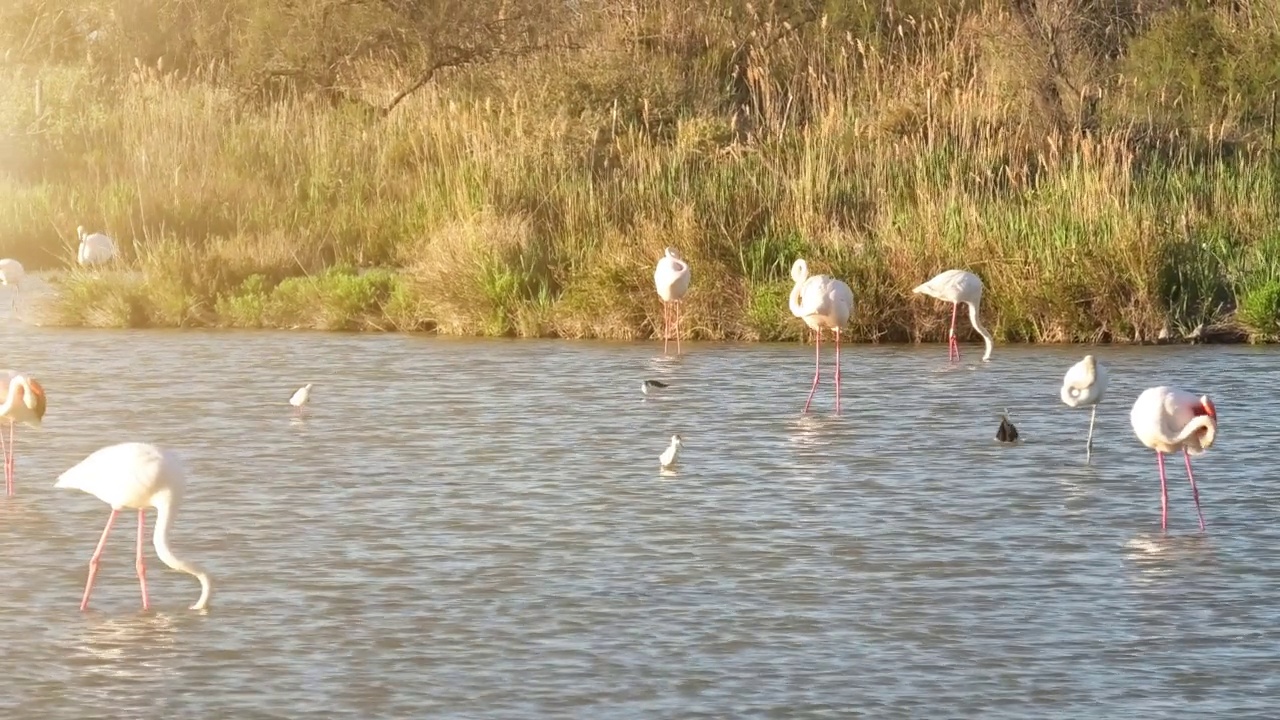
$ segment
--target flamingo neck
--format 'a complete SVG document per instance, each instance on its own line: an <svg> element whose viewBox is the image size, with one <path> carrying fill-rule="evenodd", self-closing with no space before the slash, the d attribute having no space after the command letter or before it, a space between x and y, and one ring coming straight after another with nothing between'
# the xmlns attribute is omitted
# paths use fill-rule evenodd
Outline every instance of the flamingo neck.
<svg viewBox="0 0 1280 720"><path fill-rule="evenodd" d="M1176 446L1186 443L1198 434L1204 433L1198 440L1199 450L1206 450L1214 443L1216 436L1216 419L1207 415L1198 415L1181 430L1173 439L1172 444ZM1196 454L1193 449L1192 454Z"/></svg>
<svg viewBox="0 0 1280 720"><path fill-rule="evenodd" d="M989 361L991 355L993 350L993 336L980 324L979 317L979 312L977 303L968 303L970 321L975 330L982 336L985 346L985 352L982 361Z"/></svg>
<svg viewBox="0 0 1280 720"><path fill-rule="evenodd" d="M153 499L157 514L153 536L154 547L160 560L171 568L195 576L201 584L201 595L197 601L190 609L198 610L207 609L211 598L212 588L210 577L200 566L178 558L171 550L169 544L169 536L177 509L177 496L169 490Z"/></svg>
<svg viewBox="0 0 1280 720"><path fill-rule="evenodd" d="M15 376L10 380L4 405L0 407L0 416L11 416L20 403L25 406L25 399L26 395L29 391L25 377L20 376ZM22 400L19 399L19 393L22 393Z"/></svg>

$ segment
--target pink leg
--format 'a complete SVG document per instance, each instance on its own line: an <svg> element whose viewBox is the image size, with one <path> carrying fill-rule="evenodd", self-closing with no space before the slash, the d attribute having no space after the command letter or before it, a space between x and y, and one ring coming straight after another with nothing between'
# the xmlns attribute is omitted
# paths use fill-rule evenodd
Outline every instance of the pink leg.
<svg viewBox="0 0 1280 720"><path fill-rule="evenodd" d="M1167 521L1167 490L1165 470L1163 459L1163 455L1160 451L1156 451L1161 484L1162 530L1166 529Z"/></svg>
<svg viewBox="0 0 1280 720"><path fill-rule="evenodd" d="M663 328L664 350L664 355L666 355L668 351L669 325L670 306L665 300L663 303Z"/></svg>
<svg viewBox="0 0 1280 720"><path fill-rule="evenodd" d="M958 302L953 303L953 313L949 335L949 361L959 362L960 356L958 345L955 334L958 310Z"/></svg>
<svg viewBox="0 0 1280 720"><path fill-rule="evenodd" d="M677 300L674 307L675 320L674 323L674 332L677 345L677 355L681 354L680 335L681 301Z"/></svg>
<svg viewBox="0 0 1280 720"><path fill-rule="evenodd" d="M804 410L807 414L811 402L819 382L820 366L820 340L821 334L820 330L815 330L815 374L812 386Z"/></svg>
<svg viewBox="0 0 1280 720"><path fill-rule="evenodd" d="M13 485L10 471L9 454L8 446L4 441L3 431L0 431L0 449L2 451L4 462L5 477L6 491L8 496L13 496Z"/></svg>
<svg viewBox="0 0 1280 720"><path fill-rule="evenodd" d="M145 533L145 509L138 509L138 526L136 556L136 569L141 589L143 607L144 611L149 609L149 600L145 575L145 568L143 558L143 549Z"/></svg>
<svg viewBox="0 0 1280 720"><path fill-rule="evenodd" d="M6 483L7 493L10 497L14 495L14 480L16 465L16 460L14 452L16 450L14 435L16 422L9 422L9 439L8 448L6 456Z"/></svg>
<svg viewBox="0 0 1280 720"><path fill-rule="evenodd" d="M834 330L835 336L836 361L835 372L835 411L838 416L840 410L840 388L841 380L840 357L841 329L837 328Z"/></svg>
<svg viewBox="0 0 1280 720"><path fill-rule="evenodd" d="M104 549L109 533L118 513L119 512L113 508L105 527L99 542L90 561L88 577L80 608L81 612L87 609L91 592L99 567L100 557Z"/></svg>
<svg viewBox="0 0 1280 720"><path fill-rule="evenodd" d="M1184 458L1188 476L1193 493L1193 497L1195 502L1199 519L1201 533L1205 531L1205 525L1198 494L1198 492L1192 472L1189 454L1184 450Z"/></svg>

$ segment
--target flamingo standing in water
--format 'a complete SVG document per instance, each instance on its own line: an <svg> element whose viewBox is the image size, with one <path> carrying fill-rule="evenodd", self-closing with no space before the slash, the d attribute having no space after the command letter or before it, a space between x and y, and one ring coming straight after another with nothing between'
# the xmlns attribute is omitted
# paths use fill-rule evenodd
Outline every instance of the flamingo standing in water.
<svg viewBox="0 0 1280 720"><path fill-rule="evenodd" d="M23 266L19 261L11 258L0 259L0 285L12 286L13 290L11 296L11 307L16 309L18 297L25 274Z"/></svg>
<svg viewBox="0 0 1280 720"><path fill-rule="evenodd" d="M962 302L968 304L971 323L976 331L982 336L985 344L985 352L982 361L989 361L993 348L993 340L991 334L979 323L979 307L984 287L980 278L971 272L955 269L942 272L927 282L914 288L912 293L920 293L953 304L953 312L949 335L949 361L959 362L960 354L955 334L958 306Z"/></svg>
<svg viewBox="0 0 1280 720"><path fill-rule="evenodd" d="M1093 355L1086 355L1084 359L1074 365L1066 372L1060 392L1061 401L1070 407L1092 407L1089 429L1086 444L1086 461L1091 457L1092 439L1096 417L1097 405L1103 398L1108 385L1108 374L1105 366L1097 363Z"/></svg>
<svg viewBox="0 0 1280 720"><path fill-rule="evenodd" d="M1162 531L1167 526L1167 488L1163 454L1182 450L1202 533L1205 525L1190 460L1190 455L1198 455L1210 448L1216 439L1217 423L1216 407L1206 395L1198 397L1191 393L1165 386L1149 388L1139 396L1131 411L1131 424L1139 440L1148 447L1156 451L1161 483Z"/></svg>
<svg viewBox="0 0 1280 720"><path fill-rule="evenodd" d="M0 370L0 396L4 397L3 405L0 405L0 420L9 421L9 439L6 446L0 433L0 448L4 455L6 493L9 497L14 495L14 433L16 424L25 423L33 427L40 428L46 409L46 397L41 384L32 377L9 370Z"/></svg>
<svg viewBox="0 0 1280 720"><path fill-rule="evenodd" d="M664 340L664 355L667 351L670 326L674 325L677 347L677 355L680 354L680 337L679 328L681 299L688 290L691 277L689 266L680 256L675 248L667 247L663 258L658 261L654 274L656 290L663 302L664 324L663 336ZM671 318L674 313L674 324Z"/></svg>
<svg viewBox="0 0 1280 720"><path fill-rule="evenodd" d="M848 285L842 281L827 275L810 275L805 259L797 259L790 272L795 284L789 298L789 306L792 314L803 320L815 333L815 376L804 410L807 413L820 378L820 345L821 333L824 328L834 331L836 360L835 371L835 410L838 415L840 408L840 336L843 327L848 323L854 304L853 295Z"/></svg>
<svg viewBox="0 0 1280 720"><path fill-rule="evenodd" d="M141 589L143 610L150 608L142 552L145 533L145 509L154 507L157 513L152 541L158 556L168 567L196 576L201 585L201 595L189 609L202 610L209 606L212 589L210 576L199 566L176 557L169 547L168 539L185 487L185 473L177 454L149 444L128 442L99 449L59 476L54 487L82 490L108 503L112 510L89 564L88 577L80 608L86 611L107 538L119 511L124 508L138 509L138 529L136 549L136 569Z"/></svg>
<svg viewBox="0 0 1280 720"><path fill-rule="evenodd" d="M101 233L88 234L83 226L77 226L77 232L80 242L78 253L78 262L81 266L100 265L108 262L116 255L116 248L115 241L110 237Z"/></svg>

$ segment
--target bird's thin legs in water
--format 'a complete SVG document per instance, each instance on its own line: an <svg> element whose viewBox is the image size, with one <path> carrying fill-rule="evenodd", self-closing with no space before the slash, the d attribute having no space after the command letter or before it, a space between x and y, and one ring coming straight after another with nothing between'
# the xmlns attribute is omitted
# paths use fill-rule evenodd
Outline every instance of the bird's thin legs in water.
<svg viewBox="0 0 1280 720"><path fill-rule="evenodd" d="M13 487L12 478L10 473L9 456L9 452L8 445L5 443L2 429L0 429L0 452L3 456L4 462L6 492L8 496L13 496Z"/></svg>
<svg viewBox="0 0 1280 720"><path fill-rule="evenodd" d="M138 526L136 552L136 569L140 585L142 598L143 607L144 611L149 609L149 599L146 582L145 573L145 567L143 557L143 551L145 532L145 509L138 509Z"/></svg>
<svg viewBox="0 0 1280 720"><path fill-rule="evenodd" d="M958 302L953 303L953 313L949 335L949 361L959 362L960 355L956 338L956 326L958 310Z"/></svg>
<svg viewBox="0 0 1280 720"><path fill-rule="evenodd" d="M663 329L664 351L664 355L666 355L668 351L669 325L670 309L670 304L664 300L663 305Z"/></svg>
<svg viewBox="0 0 1280 720"><path fill-rule="evenodd" d="M835 355L836 359L835 372L835 411L838 416L840 410L840 392L841 378L840 355L841 332L839 328L834 329L835 339Z"/></svg>
<svg viewBox="0 0 1280 720"><path fill-rule="evenodd" d="M14 431L16 423L9 421L9 438L7 446L5 448L5 468L6 492L8 496L14 496L14 486L15 464L14 452L15 448Z"/></svg>
<svg viewBox="0 0 1280 720"><path fill-rule="evenodd" d="M1095 404L1092 408L1090 423L1086 446L1086 461L1088 462L1091 457L1092 437L1094 429L1094 425L1096 418L1096 411L1097 405Z"/></svg>
<svg viewBox="0 0 1280 720"><path fill-rule="evenodd" d="M1167 490L1165 468L1163 457L1163 453L1156 451L1161 485L1161 498L1162 520L1162 530L1166 529L1167 519Z"/></svg>
<svg viewBox="0 0 1280 720"><path fill-rule="evenodd" d="M100 557L103 551L110 531L118 513L113 507L99 542L90 561L88 577L80 608L81 612L87 609L91 592L99 567Z"/></svg>
<svg viewBox="0 0 1280 720"><path fill-rule="evenodd" d="M677 345L677 355L681 354L680 335L681 303L680 300L675 301L674 313L675 317L674 326L674 332Z"/></svg>
<svg viewBox="0 0 1280 720"><path fill-rule="evenodd" d="M1184 459L1188 476L1191 486L1199 520L1201 533L1205 531L1205 525L1197 490L1192 471L1189 455L1184 448Z"/></svg>
<svg viewBox="0 0 1280 720"><path fill-rule="evenodd" d="M819 382L820 366L820 346L821 330L815 330L815 374L812 386L804 410L807 414L811 402Z"/></svg>

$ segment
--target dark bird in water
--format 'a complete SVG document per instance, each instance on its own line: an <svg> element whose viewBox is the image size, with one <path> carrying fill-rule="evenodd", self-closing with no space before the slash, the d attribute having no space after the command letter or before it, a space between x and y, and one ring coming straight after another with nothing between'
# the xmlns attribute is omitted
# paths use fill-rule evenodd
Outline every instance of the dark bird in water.
<svg viewBox="0 0 1280 720"><path fill-rule="evenodd" d="M650 394L650 392L669 387L667 383L655 380L645 380L642 384L642 393L646 395Z"/></svg>
<svg viewBox="0 0 1280 720"><path fill-rule="evenodd" d="M996 435L996 439L1003 443L1013 443L1017 441L1019 436L1017 429L1008 418L1008 413L1006 408Z"/></svg>

